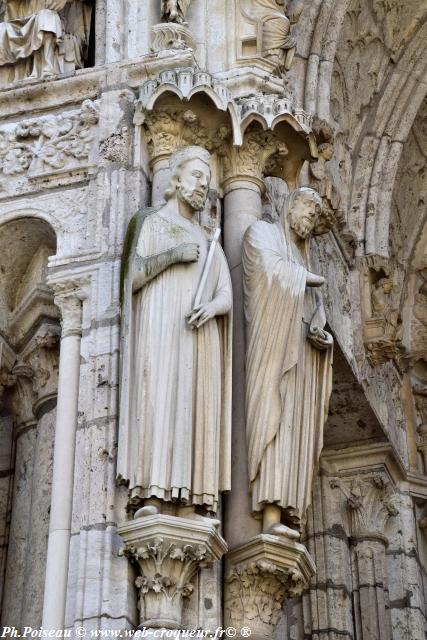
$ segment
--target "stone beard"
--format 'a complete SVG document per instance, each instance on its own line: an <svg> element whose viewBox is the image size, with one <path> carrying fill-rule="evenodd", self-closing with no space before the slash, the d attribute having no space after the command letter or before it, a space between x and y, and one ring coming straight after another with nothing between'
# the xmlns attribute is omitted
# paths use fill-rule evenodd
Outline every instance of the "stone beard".
<svg viewBox="0 0 427 640"><path fill-rule="evenodd" d="M220 491L230 490L231 440L231 324L232 290L228 266L220 245L216 243L199 310L194 310L195 299L209 250L209 239L196 220L197 213L205 204L210 180L209 155L204 149L189 147L171 157L172 183L165 195L168 203L160 209L143 212L131 222L128 237L132 245L129 256L124 262L125 274L122 331L121 411L118 462L118 474L129 483L130 506L140 507L144 500L153 498L182 505L196 505L216 513ZM191 212L189 218L181 214L183 210Z"/></svg>
<svg viewBox="0 0 427 640"><path fill-rule="evenodd" d="M313 200L320 197L310 189L300 189L289 196L280 221L274 224L259 220L249 228L244 239L243 258L246 318L247 322L247 375L246 400L247 436L249 451L249 475L254 512L261 512L268 504L280 507L288 523L298 528L310 503L313 476L323 444L323 428L327 413L332 381L332 337L323 330L325 322L323 307L319 294L311 287L323 284L323 278L310 273L308 243L315 224Z"/></svg>

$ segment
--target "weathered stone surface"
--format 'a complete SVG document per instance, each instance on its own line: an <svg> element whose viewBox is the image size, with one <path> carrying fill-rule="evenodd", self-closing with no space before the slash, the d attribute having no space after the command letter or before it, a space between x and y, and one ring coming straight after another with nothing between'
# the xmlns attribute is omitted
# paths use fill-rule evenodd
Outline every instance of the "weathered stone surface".
<svg viewBox="0 0 427 640"><path fill-rule="evenodd" d="M288 191L304 185L317 189L329 214L330 231L311 242L312 270L326 279L323 295L328 330L335 338L332 396L319 469L311 468L314 484L310 507L301 519L301 539L317 568L302 596L287 599L276 611L274 640L332 640L351 639L422 640L426 635L427 493L426 171L426 6L421 0L296 0L290 3L277 0L131 0L10 0L0 4L0 590L1 624L38 627L42 622L45 572L55 581L55 600L66 607L56 619L58 626L121 630L139 625L135 569L119 552L122 545L116 526L127 519L128 487L116 485L120 392L121 322L120 273L126 230L134 214L151 205L160 206L170 177L169 154L187 144L198 144L212 153L210 193L199 221L208 234L219 225L233 285L233 319L231 492L219 498L217 514L223 536L232 549L261 534L262 522L253 515L249 492L245 405L247 337L244 314L242 243L247 228L258 220L273 221L264 178L280 179ZM215 629L223 623L226 576L218 563L192 578L193 592L183 605L182 624L190 628ZM65 423L72 431L57 478L52 494L53 441ZM77 328L61 302L70 284L79 282L81 322ZM61 321L64 341L79 339L62 384L58 380ZM65 531L62 561L47 562L48 527ZM62 364L71 355L62 345ZM59 419L54 421L59 386ZM274 472L283 477L279 458Z"/></svg>

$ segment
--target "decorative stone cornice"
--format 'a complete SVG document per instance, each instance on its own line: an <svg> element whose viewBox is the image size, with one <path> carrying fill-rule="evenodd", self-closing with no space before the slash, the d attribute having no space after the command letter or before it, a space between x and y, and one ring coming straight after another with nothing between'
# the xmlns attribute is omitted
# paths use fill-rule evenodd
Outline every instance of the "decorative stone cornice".
<svg viewBox="0 0 427 640"><path fill-rule="evenodd" d="M300 596L315 572L315 565L307 550L303 545L289 539L267 534L263 534L232 550L228 555L226 563L225 625L238 628L247 627L251 629L252 637L258 640L271 639L279 619L284 599Z"/></svg>
<svg viewBox="0 0 427 640"><path fill-rule="evenodd" d="M157 100L165 93L172 93L181 101L188 101L197 94L206 94L220 111L228 111L233 135L233 143L240 146L243 142L244 132L252 122L258 122L264 130L273 129L282 122L288 122L293 129L306 137L311 135L312 117L296 104L292 98L285 95L269 94L260 92L249 97L240 97L235 99L225 83L209 73L192 68L165 69L156 79L150 79L143 84L137 101L134 121L137 126L145 122L146 113L154 110ZM309 142L311 150L315 154L315 143L314 136L310 136Z"/></svg>
<svg viewBox="0 0 427 640"><path fill-rule="evenodd" d="M139 591L141 626L150 627L181 628L183 599L191 595L193 588L192 580L201 568L210 566L227 551L227 546L213 524L206 518L202 520L193 520L163 515L154 515L130 521L119 526L118 532L125 544L122 554L129 558L137 567L141 575L136 579L136 585Z"/></svg>

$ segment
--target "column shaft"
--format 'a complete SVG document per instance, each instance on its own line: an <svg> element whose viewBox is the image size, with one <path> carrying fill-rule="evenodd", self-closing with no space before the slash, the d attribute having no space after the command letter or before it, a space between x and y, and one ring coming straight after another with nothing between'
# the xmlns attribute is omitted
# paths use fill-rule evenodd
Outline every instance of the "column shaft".
<svg viewBox="0 0 427 640"><path fill-rule="evenodd" d="M64 628L71 528L75 454L80 368L81 316L81 301L76 297L66 299L62 306L63 320L63 331L60 351L57 412L55 437L52 494L43 614L43 627L49 629L60 629ZM68 313L72 316L72 326L69 325Z"/></svg>
<svg viewBox="0 0 427 640"><path fill-rule="evenodd" d="M246 353L242 261L242 248L243 238L247 228L261 216L261 185L253 179L237 178L228 182L225 189L224 212L224 247L231 273L233 289L233 401L232 417L233 431L232 456L232 491L226 498L225 521L225 535L230 548L259 534L261 529L260 524L251 517L251 501L248 491L248 472L245 409L245 363Z"/></svg>

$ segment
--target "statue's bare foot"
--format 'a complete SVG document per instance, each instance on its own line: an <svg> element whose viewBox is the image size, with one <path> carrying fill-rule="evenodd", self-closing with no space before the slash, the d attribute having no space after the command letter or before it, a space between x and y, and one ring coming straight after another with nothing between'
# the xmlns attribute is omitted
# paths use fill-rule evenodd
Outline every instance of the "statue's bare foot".
<svg viewBox="0 0 427 640"><path fill-rule="evenodd" d="M315 287L322 286L325 282L325 278L323 277L310 272L307 272L306 280L306 284L309 286Z"/></svg>
<svg viewBox="0 0 427 640"><path fill-rule="evenodd" d="M271 533L270 534L288 538L294 540L300 540L300 533L296 530L289 527L283 524L278 523L271 526L267 533Z"/></svg>
<svg viewBox="0 0 427 640"><path fill-rule="evenodd" d="M136 511L134 515L134 519L136 519L142 517L146 517L159 514L159 510L156 506L152 505L148 505L143 507Z"/></svg>

